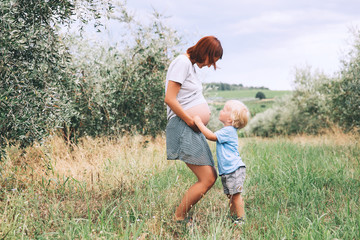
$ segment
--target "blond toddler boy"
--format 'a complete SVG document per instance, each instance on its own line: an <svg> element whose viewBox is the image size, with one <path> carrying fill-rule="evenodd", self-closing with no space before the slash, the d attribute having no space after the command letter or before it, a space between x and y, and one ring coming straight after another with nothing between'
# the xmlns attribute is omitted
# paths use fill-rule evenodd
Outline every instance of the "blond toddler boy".
<svg viewBox="0 0 360 240"><path fill-rule="evenodd" d="M216 141L216 151L219 175L221 176L224 192L230 200L230 212L235 224L240 224L244 223L244 215L245 215L243 198L241 196L246 173L246 167L240 156L238 149L238 137L237 130L245 127L250 117L250 113L247 107L241 102L237 100L228 100L225 104L219 115L219 119L224 125L224 127L214 133L204 125L199 116L194 117L195 123L199 129L209 141Z"/></svg>

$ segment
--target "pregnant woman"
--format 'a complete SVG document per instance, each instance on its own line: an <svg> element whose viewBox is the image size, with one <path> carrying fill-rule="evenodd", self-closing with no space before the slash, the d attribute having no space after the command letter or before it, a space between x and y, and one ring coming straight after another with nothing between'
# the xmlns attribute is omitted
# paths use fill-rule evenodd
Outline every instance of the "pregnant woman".
<svg viewBox="0 0 360 240"><path fill-rule="evenodd" d="M216 38L212 36L202 37L194 46L188 48L186 54L180 55L173 60L168 69L166 80L166 85L165 102L167 105L167 116L168 122L166 130L167 160L174 160L178 159L183 161L196 176L198 180L195 184L190 187L183 197L175 212L175 220L182 221L187 217L187 214L193 205L197 203L202 197L212 186L215 182L217 177L213 157L205 137L198 129L195 124L193 118L198 114L203 122L206 126L210 118L210 110L202 92L202 84L197 77L196 71L194 65L196 64L199 68L213 66L216 70L216 62L222 58L223 50L220 41Z"/></svg>

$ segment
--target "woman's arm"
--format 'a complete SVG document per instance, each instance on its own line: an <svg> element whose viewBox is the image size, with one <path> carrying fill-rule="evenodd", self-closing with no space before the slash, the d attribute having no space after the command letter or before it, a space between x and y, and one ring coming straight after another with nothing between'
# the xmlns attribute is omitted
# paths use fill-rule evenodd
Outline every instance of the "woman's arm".
<svg viewBox="0 0 360 240"><path fill-rule="evenodd" d="M176 97L180 90L182 84L169 80L168 83L165 95L165 102L172 110L175 114L179 117L190 127L194 130L194 131L199 132L199 130L196 125L194 121L190 115L186 113L178 101Z"/></svg>
<svg viewBox="0 0 360 240"><path fill-rule="evenodd" d="M195 123L200 130L208 140L213 141L217 141L217 136L210 130L204 125L200 117L199 116L195 116L194 119Z"/></svg>

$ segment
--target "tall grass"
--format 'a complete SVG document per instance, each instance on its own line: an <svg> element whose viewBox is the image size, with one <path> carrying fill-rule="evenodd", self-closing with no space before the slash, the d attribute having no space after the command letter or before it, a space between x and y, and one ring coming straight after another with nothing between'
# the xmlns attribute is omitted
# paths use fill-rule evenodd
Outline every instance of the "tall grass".
<svg viewBox="0 0 360 240"><path fill-rule="evenodd" d="M360 235L359 225L360 221L359 206L360 173L359 168L359 146L354 144L337 146L337 145L310 144L306 143L302 145L291 143L279 138L279 140L270 142L255 142L247 145L247 150L244 157L248 160L249 170L247 199L248 209L248 216L258 231L251 231L245 234L251 238L268 237L275 239L292 239L296 238L317 239L358 239Z"/></svg>
<svg viewBox="0 0 360 240"><path fill-rule="evenodd" d="M246 205L247 223L242 227L233 226L228 218L228 204L219 179L211 190L194 208L190 213L198 220L193 228L187 228L174 222L172 218L174 210L184 193L196 179L182 162L165 160L165 138L152 139L138 136L124 137L114 140L84 138L78 146L68 146L60 138L53 138L41 146L37 145L21 153L16 147L7 149L8 157L0 166L0 238L15 239L179 239L360 239L359 193L360 185L360 150L357 136L336 134L316 137L301 136L291 138L263 139L241 139L241 154L247 165L247 175L244 194ZM215 154L215 144L210 142L211 149Z"/></svg>

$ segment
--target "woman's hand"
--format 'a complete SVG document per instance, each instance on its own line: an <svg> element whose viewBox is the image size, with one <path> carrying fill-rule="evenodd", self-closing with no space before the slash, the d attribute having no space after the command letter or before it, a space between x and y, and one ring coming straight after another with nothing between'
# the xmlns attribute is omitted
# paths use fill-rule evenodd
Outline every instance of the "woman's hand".
<svg viewBox="0 0 360 240"><path fill-rule="evenodd" d="M193 118L194 124L196 126L192 126L188 125L196 132L200 132L200 129L197 127L201 124L203 124L201 118L198 116L196 116Z"/></svg>
<svg viewBox="0 0 360 240"><path fill-rule="evenodd" d="M196 124L194 120L193 120L190 122L186 124L191 128L192 128L192 130L196 132L200 132L200 131Z"/></svg>

